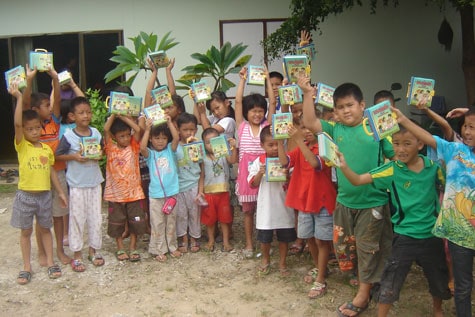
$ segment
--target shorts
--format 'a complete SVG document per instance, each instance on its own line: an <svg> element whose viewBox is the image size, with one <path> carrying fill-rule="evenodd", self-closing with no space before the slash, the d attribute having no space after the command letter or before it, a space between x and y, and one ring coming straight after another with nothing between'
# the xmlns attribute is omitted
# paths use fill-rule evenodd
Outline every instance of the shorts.
<svg viewBox="0 0 475 317"><path fill-rule="evenodd" d="M12 215L10 223L13 227L21 229L29 229L33 227L33 219L36 215L36 222L43 228L51 228L53 224L52 217L52 196L51 191L44 191L35 193L17 190L14 201Z"/></svg>
<svg viewBox="0 0 475 317"><path fill-rule="evenodd" d="M69 208L67 207L65 208L61 207L62 202L59 196L57 191L52 186L52 213L53 217L61 217L69 214ZM56 171L59 183L66 197L68 196L68 186L67 184L65 170L58 170L60 171Z"/></svg>
<svg viewBox="0 0 475 317"><path fill-rule="evenodd" d="M245 213L255 212L257 207L257 201L253 201L255 202L242 202L241 204L242 208L242 212Z"/></svg>
<svg viewBox="0 0 475 317"><path fill-rule="evenodd" d="M113 238L117 238L121 237L125 230L126 220L128 223L128 228L130 232L137 235L143 235L146 231L146 221L145 214L141 206L141 200L137 201L129 202L126 203L109 202L108 215L108 228L107 232L109 236Z"/></svg>
<svg viewBox="0 0 475 317"><path fill-rule="evenodd" d="M450 290L448 287L448 269L445 259L444 244L442 239L435 237L424 239L416 239L403 235L395 234L393 241L392 252L390 257L387 261L382 275L379 298L379 302L385 304L391 304L398 300L401 289L414 261L421 266L428 281L430 294L434 297L446 300L451 298Z"/></svg>
<svg viewBox="0 0 475 317"><path fill-rule="evenodd" d="M275 230L277 238L277 241L282 242L289 243L295 241L297 237L296 233L295 228L282 228L284 229L279 229L264 230L258 229L257 232L257 240L261 242L262 243L271 243L273 239L274 230Z"/></svg>
<svg viewBox="0 0 475 317"><path fill-rule="evenodd" d="M215 225L218 221L224 224L232 223L232 216L230 202L230 196L229 192L223 192L221 193L206 193L205 198L208 203L207 207L202 208L201 215L201 223L207 226Z"/></svg>
<svg viewBox="0 0 475 317"><path fill-rule="evenodd" d="M333 237L333 217L329 213L326 208L322 208L319 213L308 213L299 211L298 216L298 225L297 232L298 238L305 239L311 238L313 237L319 240L326 241L332 241Z"/></svg>

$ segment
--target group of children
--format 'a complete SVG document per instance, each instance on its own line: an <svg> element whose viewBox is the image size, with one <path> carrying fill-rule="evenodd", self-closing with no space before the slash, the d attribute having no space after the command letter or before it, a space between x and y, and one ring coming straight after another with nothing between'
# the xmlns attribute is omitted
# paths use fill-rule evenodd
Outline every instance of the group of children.
<svg viewBox="0 0 475 317"><path fill-rule="evenodd" d="M333 245L341 271L357 272L359 289L354 299L336 308L339 316L356 316L365 310L372 297L379 302L378 316L386 316L393 302L397 300L405 278L414 260L423 267L433 299L434 316L442 316L442 300L451 298L443 238L447 239L454 267L455 299L458 316L471 316L470 299L475 238L471 191L474 186L473 172L475 136L475 112L467 111L462 129L462 143L453 143L431 135L413 123L394 107L401 130L388 139L375 142L362 128L365 103L358 85L347 83L338 86L334 94L334 119L327 121L317 116L314 102L315 90L308 77L300 77L298 84L303 93L303 103L290 106L279 104L277 90L283 83L282 74L266 71L268 102L263 95L253 93L244 96L248 68L241 69L234 110L224 93L215 91L207 102L194 104L194 114L186 113L182 98L176 94L171 71L174 59L166 69L169 89L173 95L173 105L165 109L168 123L156 126L143 117L134 118L111 114L104 126L104 135L90 125L92 114L89 102L74 82L68 84L77 94L63 114L64 126L60 121L60 85L54 68L48 71L53 83L52 96L31 93L31 82L37 71L27 68L27 87L22 94L14 84L9 91L17 100L15 115L15 145L19 160L20 179L14 205L11 224L21 230L21 247L24 266L16 281L23 285L31 280L30 241L34 215L41 265L48 266L49 278L61 277L61 268L53 263L53 246L50 227L54 224L58 258L78 273L87 269L82 259L84 227L88 226L88 259L94 266L102 266L106 262L98 251L102 245L101 199L109 202L107 234L117 241L117 260L140 261L136 239L145 233L150 232L149 252L158 262L200 250L201 224L206 226L208 241L204 249L213 251L219 222L223 239L222 252L233 251L231 243L233 215L231 195L233 185L244 216L245 245L242 252L247 259L254 255L253 232L256 227L262 255L257 271L259 275L269 275L271 243L275 232L278 241L279 257L278 270L283 277L290 274L285 261L290 244L298 238L306 239L315 267L305 276L305 281L313 284L307 296L317 298L327 293L327 264ZM328 133L338 145L341 165L336 169L337 187L333 180L331 167L319 156L316 135L319 131ZM101 184L104 180L97 160L88 159L81 155L81 138L95 136L101 143L107 158L104 195ZM285 142L272 138L271 119L276 111L293 112L293 126L289 128L290 139ZM189 162L184 158L183 145L196 139L198 125L202 125L205 154L202 162ZM289 176L286 182L267 182L265 174L266 161L276 157ZM214 157L209 139L225 134L231 147L231 156ZM438 163L418 154L424 144L430 145L444 164L447 178ZM68 243L75 256L71 260L63 250L64 215L69 213ZM153 71L146 91L145 108L153 103L151 94L158 70L151 64ZM441 209L439 205L439 190L446 181ZM125 234L130 236L129 251L124 250ZM238 164L235 178L233 164Z"/></svg>

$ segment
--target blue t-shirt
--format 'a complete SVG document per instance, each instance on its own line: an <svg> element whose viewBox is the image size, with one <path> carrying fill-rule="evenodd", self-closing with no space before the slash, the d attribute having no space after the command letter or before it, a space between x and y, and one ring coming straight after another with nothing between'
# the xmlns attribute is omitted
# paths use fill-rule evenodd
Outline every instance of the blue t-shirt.
<svg viewBox="0 0 475 317"><path fill-rule="evenodd" d="M200 166L198 162L188 162L185 158L183 151L183 146L179 143L177 150L176 155L178 167L179 192L185 192L192 188L197 187L201 171Z"/></svg>
<svg viewBox="0 0 475 317"><path fill-rule="evenodd" d="M176 195L179 191L178 172L175 154L171 147L171 143L169 143L166 148L161 151L157 151L148 147L148 156L145 160L149 169L150 173L149 198L162 198Z"/></svg>

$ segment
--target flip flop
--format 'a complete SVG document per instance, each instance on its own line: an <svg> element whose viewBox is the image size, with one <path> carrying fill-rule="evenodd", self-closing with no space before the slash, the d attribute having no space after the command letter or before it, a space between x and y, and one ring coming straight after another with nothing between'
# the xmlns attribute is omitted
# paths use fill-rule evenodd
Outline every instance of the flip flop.
<svg viewBox="0 0 475 317"><path fill-rule="evenodd" d="M31 272L25 271L20 271L18 276L17 279L17 283L21 285L25 285L29 283L31 280Z"/></svg>
<svg viewBox="0 0 475 317"><path fill-rule="evenodd" d="M366 306L362 307L355 306L352 302L347 302L344 308L342 309L346 310L350 310L356 314L350 317L354 317L361 315L359 314L363 313L368 307L368 303ZM337 312L339 317L349 317L348 315L343 314L340 308L341 305L337 307Z"/></svg>
<svg viewBox="0 0 475 317"><path fill-rule="evenodd" d="M80 259L72 259L71 262L71 266L73 271L76 272L84 272L86 268L85 267L83 263Z"/></svg>
<svg viewBox="0 0 475 317"><path fill-rule="evenodd" d="M257 269L257 272L259 276L264 276L269 274L270 272L270 264L267 264L263 266L261 265L259 265Z"/></svg>
<svg viewBox="0 0 475 317"><path fill-rule="evenodd" d="M129 261L132 262L137 262L141 260L141 257L139 251L135 250L131 251L130 254Z"/></svg>
<svg viewBox="0 0 475 317"><path fill-rule="evenodd" d="M91 261L94 266L99 267L104 265L105 263L105 261L101 254L95 253L94 255L90 255L88 256L88 260Z"/></svg>
<svg viewBox="0 0 475 317"><path fill-rule="evenodd" d="M116 251L116 254L115 254L118 261L125 261L130 259L130 258L124 250L120 250Z"/></svg>
<svg viewBox="0 0 475 317"><path fill-rule="evenodd" d="M167 261L167 256L164 254L157 254L159 255L155 255L154 258L157 261L162 263Z"/></svg>
<svg viewBox="0 0 475 317"><path fill-rule="evenodd" d="M311 288L309 293L308 296L311 299L315 299L325 295L325 294L327 290L327 284L326 282L322 283L315 281L313 284L312 288Z"/></svg>
<svg viewBox="0 0 475 317"><path fill-rule="evenodd" d="M62 276L61 268L57 265L53 265L53 266L48 267L47 273L48 271L48 276L50 279L54 279L58 278Z"/></svg>

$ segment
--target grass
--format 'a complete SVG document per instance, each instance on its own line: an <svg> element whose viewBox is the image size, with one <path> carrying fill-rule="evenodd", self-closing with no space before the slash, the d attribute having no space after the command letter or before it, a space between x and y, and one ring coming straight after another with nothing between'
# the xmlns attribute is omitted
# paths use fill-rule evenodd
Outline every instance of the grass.
<svg viewBox="0 0 475 317"><path fill-rule="evenodd" d="M0 193L12 193L16 192L17 188L17 184L0 184Z"/></svg>

